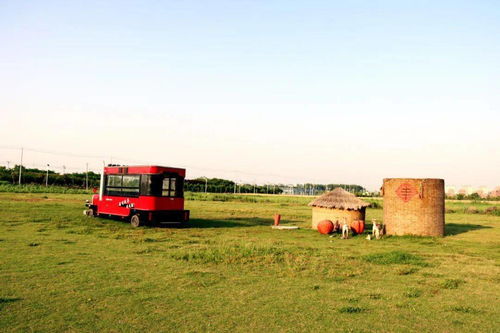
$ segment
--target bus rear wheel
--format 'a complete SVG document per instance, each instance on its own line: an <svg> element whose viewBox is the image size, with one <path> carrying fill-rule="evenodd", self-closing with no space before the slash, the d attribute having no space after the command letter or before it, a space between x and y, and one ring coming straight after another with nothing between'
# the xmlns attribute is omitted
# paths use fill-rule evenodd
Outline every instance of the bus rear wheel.
<svg viewBox="0 0 500 333"><path fill-rule="evenodd" d="M139 227L145 225L138 214L133 214L130 220L131 225L134 227Z"/></svg>

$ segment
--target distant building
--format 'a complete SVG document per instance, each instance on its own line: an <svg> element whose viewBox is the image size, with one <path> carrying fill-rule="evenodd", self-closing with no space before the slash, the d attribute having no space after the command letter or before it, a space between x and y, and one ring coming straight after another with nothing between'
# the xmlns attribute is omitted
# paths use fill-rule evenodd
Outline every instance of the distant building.
<svg viewBox="0 0 500 333"><path fill-rule="evenodd" d="M478 193L481 198L487 198L489 195L491 191L491 189L484 186L481 186L474 192Z"/></svg>
<svg viewBox="0 0 500 333"><path fill-rule="evenodd" d="M489 197L494 197L492 198L499 197L500 197L500 186L496 186L498 187L495 187L495 189L489 192Z"/></svg>
<svg viewBox="0 0 500 333"><path fill-rule="evenodd" d="M287 185L283 186L280 186L281 191L282 189L282 194L287 195L294 195L296 194L295 189L293 185Z"/></svg>
<svg viewBox="0 0 500 333"><path fill-rule="evenodd" d="M474 187L466 185L468 186L455 187L455 186L445 186L445 192L447 196L451 197L455 196L459 194L466 196L473 195L471 194L477 193L481 198L496 197L500 197L500 186L497 186L494 190L486 186Z"/></svg>

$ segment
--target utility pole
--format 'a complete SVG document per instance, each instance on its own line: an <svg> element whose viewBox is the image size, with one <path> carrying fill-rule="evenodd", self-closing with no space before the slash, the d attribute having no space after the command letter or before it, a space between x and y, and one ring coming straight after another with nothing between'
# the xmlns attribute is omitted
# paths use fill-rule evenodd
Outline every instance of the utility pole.
<svg viewBox="0 0 500 333"><path fill-rule="evenodd" d="M22 170L23 158L23 148L21 148L21 160L19 170L19 185L21 185Z"/></svg>
<svg viewBox="0 0 500 333"><path fill-rule="evenodd" d="M86 184L85 182L86 186L86 190L88 190L88 161L86 164Z"/></svg>
<svg viewBox="0 0 500 333"><path fill-rule="evenodd" d="M45 165L47 166L46 173L46 187L48 187L48 183L49 171L49 164Z"/></svg>

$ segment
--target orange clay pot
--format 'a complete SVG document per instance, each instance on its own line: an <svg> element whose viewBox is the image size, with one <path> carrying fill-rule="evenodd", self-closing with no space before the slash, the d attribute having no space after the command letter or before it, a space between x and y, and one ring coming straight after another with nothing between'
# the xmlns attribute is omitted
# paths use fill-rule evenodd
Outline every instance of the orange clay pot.
<svg viewBox="0 0 500 333"><path fill-rule="evenodd" d="M350 226L353 232L357 233L355 234L360 234L364 232L365 226L365 222L362 220L356 220L352 222Z"/></svg>
<svg viewBox="0 0 500 333"><path fill-rule="evenodd" d="M324 220L320 222L319 222L317 226L318 231L322 234L329 234L333 231L334 227L332 221L328 220Z"/></svg>

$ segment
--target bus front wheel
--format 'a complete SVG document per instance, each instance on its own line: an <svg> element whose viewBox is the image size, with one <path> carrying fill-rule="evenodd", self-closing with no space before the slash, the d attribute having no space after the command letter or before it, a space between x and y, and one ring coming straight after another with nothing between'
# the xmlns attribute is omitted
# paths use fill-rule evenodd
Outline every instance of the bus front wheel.
<svg viewBox="0 0 500 333"><path fill-rule="evenodd" d="M139 215L137 214L131 216L130 222L133 227L139 227L144 225L144 224L141 220Z"/></svg>

